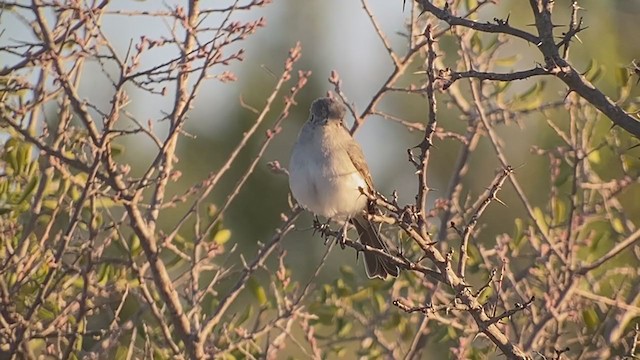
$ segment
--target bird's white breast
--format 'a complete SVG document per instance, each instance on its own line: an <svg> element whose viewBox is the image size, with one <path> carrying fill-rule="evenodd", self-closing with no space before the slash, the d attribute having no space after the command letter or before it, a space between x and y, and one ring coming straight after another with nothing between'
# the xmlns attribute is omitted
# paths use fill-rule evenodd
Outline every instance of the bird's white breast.
<svg viewBox="0 0 640 360"><path fill-rule="evenodd" d="M293 195L301 205L315 214L330 218L345 218L353 216L362 210L366 206L367 198L360 192L359 188L367 190L367 184L353 164L344 146L340 146L342 141L354 141L345 129L330 128L331 125L314 127L307 123L303 128L294 147L289 167L289 182Z"/></svg>

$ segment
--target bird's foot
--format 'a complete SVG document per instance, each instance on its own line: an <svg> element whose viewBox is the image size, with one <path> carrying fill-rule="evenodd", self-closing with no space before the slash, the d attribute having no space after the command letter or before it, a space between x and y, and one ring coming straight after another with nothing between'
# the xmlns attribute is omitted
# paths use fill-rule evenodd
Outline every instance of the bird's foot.
<svg viewBox="0 0 640 360"><path fill-rule="evenodd" d="M343 250L344 249L345 249L346 240L347 238L348 222L345 222L342 227L338 233L336 237L337 242Z"/></svg>
<svg viewBox="0 0 640 360"><path fill-rule="evenodd" d="M323 223L319 220L317 216L314 218L313 225L314 230L313 234L319 233L324 240L325 245L330 241L330 237L335 234L334 233L331 229L329 223L330 223L330 219L325 223Z"/></svg>
<svg viewBox="0 0 640 360"><path fill-rule="evenodd" d="M313 222L313 226L314 232L312 234L319 233L324 240L325 247L330 241L335 237L336 243L340 245L343 250L346 243L348 226L348 222L345 222L341 228L335 231L331 229L330 225L331 219L329 219L324 223L319 220L316 215Z"/></svg>

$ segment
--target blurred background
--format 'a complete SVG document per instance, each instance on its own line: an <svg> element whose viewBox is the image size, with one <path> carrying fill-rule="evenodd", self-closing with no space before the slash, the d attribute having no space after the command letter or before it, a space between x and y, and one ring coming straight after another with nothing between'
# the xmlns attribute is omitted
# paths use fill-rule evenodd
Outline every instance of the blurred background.
<svg viewBox="0 0 640 360"><path fill-rule="evenodd" d="M245 61L231 65L238 81L226 84L211 80L202 88L192 111L186 131L193 136L181 138L178 165L183 177L172 185L171 193L179 193L220 167L255 119L255 114L241 106L241 101L260 110L271 91L289 50L299 40L302 45L302 58L296 68L313 71L310 82L298 98L298 105L283 126L283 131L271 145L265 158L224 217L224 223L232 232L231 241L241 246L241 253L253 253L259 241L267 241L280 221L280 214L288 208L288 186L286 177L269 172L265 163L276 160L286 167L298 130L306 119L310 102L333 88L327 79L332 69L341 75L343 91L361 112L392 71L393 65L358 0L278 0L255 11L235 13L238 20L264 18L267 26L239 45L246 50ZM602 72L595 84L613 99L617 96L615 72L640 58L640 44L637 40L640 1L583 0L579 4L587 10L580 12L588 29L579 34L580 42L573 43L570 60L580 69L602 66ZM387 195L397 189L401 202L411 202L417 186L413 167L406 159L406 149L418 144L423 134L409 131L401 125L372 115L354 136L362 145L378 190ZM500 130L509 159L528 195L548 188L548 165L544 158L530 154L531 146L551 147L557 140L549 129L542 114L534 113L522 123L526 126ZM187 4L181 1L144 1L118 0L109 6L113 15L104 17L103 29L123 57L131 43L143 36L155 39L171 36L171 26L160 18L116 15L117 11L156 11ZM297 275L306 278L317 264L324 249L323 241L310 230L312 217L307 213L299 220L297 230L284 241L292 267L302 269ZM403 10L401 1L368 0L369 5L394 49L401 54L406 53L406 36L410 5ZM154 96L131 87L128 111L142 121L150 120L161 135L169 123L161 120L173 105L171 90L164 96ZM465 192L474 200L489 185L499 164L484 138L472 158ZM484 235L489 239L513 229L513 219L525 213L508 185L500 197L509 207L491 206L483 217ZM431 203L446 189L459 146L456 141L437 141L430 170ZM511 25L534 33L528 1L496 1L496 6L487 6L475 17L479 22L509 17ZM393 95L383 98L377 109L414 122L425 122L427 108L425 99L418 95ZM105 110L113 91L106 75L96 63L89 63L80 88L81 95ZM536 49L521 41L511 40L510 45L500 55L511 62L499 70L507 71L528 69L543 61ZM212 203L221 204L253 158L263 137L257 135L212 196ZM127 142L122 161L131 164L134 172L144 172L152 157L150 143L139 135ZM0 15L3 31L0 42L7 43L33 40L27 21L6 11ZM440 93L441 106L438 114L439 126L451 131L464 131L466 124L459 119L459 113L445 105L446 97ZM327 279L335 278L339 264L354 264L354 251L335 250L321 276ZM165 47L145 52L140 67L147 68L166 61L177 54ZM548 78L541 100L560 99L566 95L560 80ZM570 0L558 0L553 19L558 24L569 24ZM446 66L456 67L457 45L449 40L440 43ZM166 213L163 220L168 229L185 210L179 207ZM407 75L400 83L422 85L423 75ZM639 194L630 194L628 207L640 214ZM271 112L261 131L271 125L278 113L279 107ZM538 78L513 85L518 89L532 86ZM0 67L12 64L16 59L7 56L0 60ZM219 22L214 12L205 21L215 24ZM601 124L605 132L610 123L604 118ZM357 272L365 280L364 271L359 263ZM416 62L414 71L420 70L422 65ZM557 116L568 116L562 111L556 111ZM216 1L221 7L230 1ZM558 28L558 35L567 28Z"/></svg>

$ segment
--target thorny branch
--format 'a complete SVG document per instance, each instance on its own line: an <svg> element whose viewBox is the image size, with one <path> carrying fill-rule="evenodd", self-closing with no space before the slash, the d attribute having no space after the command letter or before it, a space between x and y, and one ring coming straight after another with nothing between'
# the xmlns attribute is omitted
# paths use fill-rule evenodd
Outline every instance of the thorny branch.
<svg viewBox="0 0 640 360"><path fill-rule="evenodd" d="M451 26L461 26L482 32L506 34L530 42L540 50L545 60L545 67L538 70L533 70L535 75L553 74L567 85L570 92L576 92L610 119L614 125L619 126L636 137L640 137L640 121L624 110L592 84L569 63L566 58L560 55L559 49L564 46L583 29L574 23L561 42L556 44L553 33L555 26L551 18L554 4L554 0L529 0L538 33L537 36L510 26L507 21L497 19L494 24L477 22L452 15L447 6L443 9L436 6L427 0L416 0L425 11L446 22ZM478 74L477 78L492 78L489 74Z"/></svg>
<svg viewBox="0 0 640 360"><path fill-rule="evenodd" d="M450 286L454 290L453 301L461 304L449 307L471 314L477 325L503 352L509 358L529 359L532 348L544 348L540 340L552 337L547 327L552 323L563 323L566 317L557 315L570 303L582 276L589 276L590 271L605 264L637 241L637 232L633 232L596 261L565 273L557 283L549 279L546 287L553 295L540 297L538 288L520 274L514 274L508 260L517 258L519 253L509 254L509 244L498 239L495 250L479 246L480 255L490 267L499 256L502 269L499 281L494 284L492 279L476 293L470 292L465 280L466 265L469 261L469 243L480 216L491 200L496 199L496 194L508 177L533 225L527 234L534 249L546 260L540 267L552 276L571 264L577 253L577 237L585 226L580 217L587 209L578 190L584 184L582 174L589 169L574 165L586 163L584 147L591 141L593 127L587 125L583 138L569 143L577 157L571 164L574 171L571 177L573 185L567 226L571 227L568 232L559 232L542 217L509 166L503 142L494 128L514 122L520 124L525 113L511 116L513 110L486 100L494 86L485 84L494 81L507 82L528 79L538 76L558 75L556 63L552 67L550 61L527 70L504 73L491 72L492 55L474 54L468 42L473 31L497 33L519 38L537 46L544 53L543 43L548 36L539 29L540 37L510 26L509 19L494 19L494 23L483 23L454 15L459 9L449 8L449 1L442 10L427 1L416 1L425 13L429 13L446 22L461 43L461 50L465 71L442 67L437 57L431 58L432 45L428 41L416 42L427 61L425 71L417 72L427 74L425 85L402 88L390 86L399 79L392 77L383 85L360 116L341 88L341 82L335 71L330 80L340 97L348 106L355 119L353 132L371 115L380 115L389 120L405 125L408 129L430 132L429 128L385 111L374 109L375 104L389 91L400 93L425 95L430 106L435 104L433 83L451 97L451 103L461 111L469 124L465 135L442 137L459 139L463 146L452 178L444 199L438 199L432 211L425 206L420 210L421 200L414 206L398 204L396 195L389 201L380 194L370 198L384 213L369 216L372 221L402 228L408 238L416 242L423 254L414 259L404 254L401 248L398 253L387 254L352 241L344 243L358 251L369 251L385 257L402 269L422 274L427 279ZM461 196L462 182L465 177L471 153L484 135L488 137L504 169L494 181L486 197L473 206L466 206ZM452 270L453 251L440 252L427 231L421 231L420 217L424 219L441 210L445 210L437 238L441 241L447 239L446 226L453 215L452 226L461 239L457 270ZM412 306L398 299L392 303L403 311L424 313L425 317L418 327L410 352L414 358L425 344L426 324L433 309L440 307L429 301L426 306ZM573 1L571 24L559 43L553 43L555 53L564 46L563 58L567 61L569 44L585 28L576 14L580 7ZM365 10L397 71L404 62L390 46L367 4L363 2ZM474 308L484 289L495 287L504 310L496 313L500 301L491 299L485 306L494 308L491 316ZM473 104L468 103L456 86L464 79L469 79ZM513 316L526 309L530 311L531 323L520 328ZM537 110L542 112L565 105L573 109L576 103L565 100L540 106ZM409 159L418 171L419 189L423 189L420 157L416 160L410 152ZM613 121L635 135L634 125L614 116ZM572 117L571 129L575 129L575 123L585 116L580 114ZM583 97L601 110L593 99L576 90ZM512 308L506 305L514 295L518 299ZM421 265L420 260L429 259L434 267ZM411 23L411 35L415 34L416 16ZM561 137L563 132L550 121L550 125ZM431 106L428 114L435 119L435 106ZM556 202L557 190L554 185L551 199ZM549 352L559 356L570 350L554 351ZM426 33L430 32L430 21L426 20ZM436 298L443 298L438 291L431 295ZM504 321L510 322L508 326L499 325ZM455 223L465 224L460 230ZM537 307L541 300L547 305ZM515 346L519 339L523 347ZM437 63L441 70L434 70ZM552 3L540 0L540 4ZM421 199L419 190L416 200Z"/></svg>
<svg viewBox="0 0 640 360"><path fill-rule="evenodd" d="M184 301L185 286L176 277L171 253L190 267L192 295L186 292L188 299L201 299L216 292L220 282L234 273L221 267L212 282L202 287L201 274L211 274L214 258L226 251L221 244L212 245L210 237L222 227L216 217L195 237L192 256L174 241L194 218L198 223L203 211L199 206L234 162L270 111L270 106L283 96L279 90L291 79L302 50L298 44L285 61L283 75L275 87L262 114L223 167L194 191L188 192L180 201L192 201L195 205L169 232L168 238L157 224L161 211L172 206L166 199L168 188L179 178L177 150L191 109L202 85L209 80L234 81L234 73L218 69L242 58L243 48L228 55L225 49L245 39L265 24L263 19L244 22L235 20L235 12L259 8L270 3L264 0L236 1L227 8L201 8L201 2L192 0L184 8L180 6L143 14L174 22L169 35L159 40L144 36L137 43L132 40L125 54L119 53L103 31L101 21L103 16L143 16L125 11L107 11L108 2L60 4L36 0L29 6L11 3L2 4L19 12L16 16L35 20L23 23L36 34L35 42L0 47L0 52L21 56L18 61L2 69L2 98L0 124L10 137L1 151L0 204L5 207L7 189L24 194L18 201L33 202L34 210L23 229L18 221L9 229L5 217L19 208L4 208L0 219L2 258L0 262L0 355L21 354L26 358L33 358L33 339L46 339L48 352L67 358L76 355L85 337L96 336L97 347L83 349L85 355L107 350L115 352L119 341L130 334L127 354L142 350L135 341L140 329L118 318L126 301L128 310L138 307L136 317L151 315L157 324L143 331L146 353L160 351L174 358L207 358L214 340L209 335L221 318L229 315L221 304L212 320L203 316L211 310L198 303ZM217 216L221 216L249 178L295 104L295 97L305 85L311 72L298 71L299 79L285 96L285 104L249 168L243 170L239 182ZM127 110L130 85L153 95L167 96L167 87L173 87L173 105L168 116L143 122ZM121 148L117 142L126 136L148 136L158 147L156 157L139 178L131 175L131 166L116 160ZM108 80L111 99L106 110L85 98L80 88L86 58L95 62ZM274 248L291 229L297 214L296 210L272 239L238 283L242 289L247 280L269 257ZM281 321L308 315L297 304L276 320L261 325L250 340L280 332ZM150 64L146 56L152 48L177 48L180 55L161 64ZM104 331L86 330L94 324L96 311L99 317L115 316ZM19 183L5 187L7 164L24 173L19 177ZM218 27L203 27L204 16L213 12L223 14ZM168 132L162 140L152 125L157 120L168 120ZM114 315L94 305L115 300L120 304ZM46 111L55 103L59 108L59 118L52 122ZM28 75L31 70L41 70L34 85ZM21 302L29 287L35 291L26 304ZM22 177L34 185L25 192ZM117 288L124 284L126 291L117 299ZM10 274L17 274L17 281L5 281ZM20 92L34 94L25 102ZM283 270L279 280L291 281ZM31 145L40 152L33 160ZM228 298L230 304L238 293L230 292ZM123 124L122 114L134 124ZM7 163L7 151L15 153ZM202 332L201 319L208 320ZM12 241L20 238L18 249ZM36 187L37 196L28 195Z"/></svg>
<svg viewBox="0 0 640 360"><path fill-rule="evenodd" d="M364 351L384 357L420 358L432 345L435 329L454 333L446 341L453 357L464 358L500 351L508 359L580 357L593 359L637 356L638 329L637 248L640 233L625 198L640 184L627 134L601 134L592 105L633 136L640 135L638 121L580 75L568 59L576 37L587 29L577 0L571 1L571 14L566 31L556 35L552 0L530 0L536 34L511 26L509 19L477 20L496 0L478 1L469 9L460 1L435 2L418 0L412 5L404 52L398 52L367 0L360 3L393 68L362 107L353 103L336 70L328 79L354 118L352 133L374 115L420 133L419 145L409 152L410 166L417 174L415 200L402 205L397 195L367 194L380 211L367 215L399 244L388 253L347 238L343 243L357 252L373 252L405 270L393 283L357 284L345 269L333 283L315 287L331 247L304 285L296 282L282 240L291 234L301 210L293 205L271 236L249 260L226 243L223 220L281 131L311 73L301 70L291 86L302 47L294 46L264 103L220 167L175 196L172 188L180 177L178 150L187 135L184 128L200 91L208 81L231 82L237 77L225 66L244 59L243 41L266 24L266 19L238 20L237 13L248 14L271 3L264 0L234 0L223 6L192 0L185 6L168 6L153 12L113 9L108 1L60 3L40 0L28 4L4 2L1 15L14 14L34 38L0 46L0 53L19 59L0 69L0 129L6 137L0 155L0 358L8 352L30 358L53 355L64 358L125 353L129 357L209 358L231 356L276 358L288 345L308 357L320 357L345 344L358 343ZM557 144L533 146L531 152L549 163L549 174L536 174L536 182L550 182L546 194L530 193L526 163L514 173L512 143L529 137L528 119L542 116ZM504 93L504 82L554 76L567 85L569 96L519 108ZM167 34L132 40L124 53L111 42L102 24L105 18L155 17L167 23ZM510 44L504 39L520 39L539 50L545 62L512 72L497 72L493 64L501 49ZM155 147L154 158L140 170L118 158L120 139L148 139ZM168 111L154 119L141 119L129 110L131 89L172 101ZM89 62L108 80L109 104L93 103L80 89ZM444 175L431 169L451 142L457 151L444 192L431 192L429 186ZM496 201L510 206L506 221L515 230L496 234L493 225L482 223ZM386 96L419 97L422 111L397 113L386 109ZM484 32L499 35L494 48L472 46L473 36ZM234 305L247 292L254 292L259 304L235 314ZM496 157L503 168L493 181L481 180ZM223 194L222 179L231 177L241 158L249 159ZM438 47L440 38L458 45L454 57ZM149 63L156 49L171 49L173 56ZM605 163L619 164L618 175L602 174ZM265 287L253 281L266 273L271 283ZM341 236L341 232L321 227L324 237ZM287 174L276 160L270 164L274 173ZM95 331L96 318L106 318L107 326ZM493 345L483 350L478 337L488 338ZM220 208L209 203L212 194L222 199ZM262 128L267 128L262 142L252 144ZM495 156L483 154L482 143L490 145ZM483 195L473 196L480 185L489 185ZM503 190L507 177L512 187Z"/></svg>

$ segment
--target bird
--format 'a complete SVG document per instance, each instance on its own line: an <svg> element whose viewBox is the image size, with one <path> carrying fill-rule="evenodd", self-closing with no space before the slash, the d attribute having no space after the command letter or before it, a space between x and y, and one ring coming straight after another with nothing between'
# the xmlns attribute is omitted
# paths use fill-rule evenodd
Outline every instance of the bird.
<svg viewBox="0 0 640 360"><path fill-rule="evenodd" d="M369 202L368 198L361 189L373 195L374 190L373 181L362 150L345 126L344 122L346 107L334 97L321 97L312 102L308 119L300 131L296 142L293 147L289 164L289 185L293 196L302 207L318 216L350 222L356 229L361 243L388 253L389 249L376 227L367 217L365 211ZM399 269L390 259L365 250L364 259L366 273L369 278L386 279L388 275L398 277Z"/></svg>

